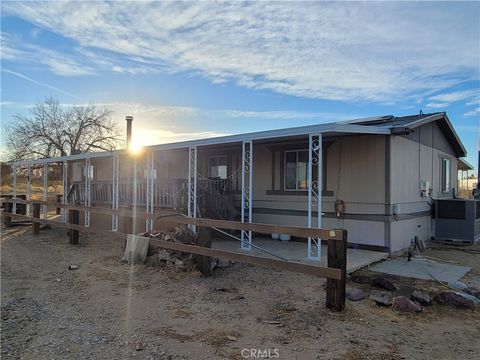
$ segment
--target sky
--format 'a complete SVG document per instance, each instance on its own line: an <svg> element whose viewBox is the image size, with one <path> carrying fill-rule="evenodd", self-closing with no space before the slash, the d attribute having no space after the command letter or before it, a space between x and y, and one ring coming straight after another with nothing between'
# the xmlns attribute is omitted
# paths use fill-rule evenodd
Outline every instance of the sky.
<svg viewBox="0 0 480 360"><path fill-rule="evenodd" d="M1 1L1 133L12 123L14 114L27 114L32 105L53 95L65 106L93 103L112 108L115 121L124 129L126 115L134 115L134 141L144 145L384 115L406 115L442 111L447 113L469 154L467 160L476 167L480 113L480 2L192 2L41 2Z"/></svg>

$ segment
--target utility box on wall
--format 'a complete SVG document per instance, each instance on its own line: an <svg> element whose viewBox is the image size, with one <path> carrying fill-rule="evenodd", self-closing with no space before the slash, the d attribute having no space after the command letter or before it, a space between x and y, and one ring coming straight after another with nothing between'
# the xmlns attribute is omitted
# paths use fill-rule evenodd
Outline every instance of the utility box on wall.
<svg viewBox="0 0 480 360"><path fill-rule="evenodd" d="M435 201L435 240L445 240L461 242L477 242L480 238L480 200L452 199L439 199Z"/></svg>

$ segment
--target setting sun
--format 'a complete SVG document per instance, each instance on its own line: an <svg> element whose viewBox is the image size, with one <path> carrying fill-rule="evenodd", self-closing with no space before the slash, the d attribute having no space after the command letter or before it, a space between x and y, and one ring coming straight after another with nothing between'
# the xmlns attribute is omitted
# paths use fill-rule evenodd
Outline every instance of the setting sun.
<svg viewBox="0 0 480 360"><path fill-rule="evenodd" d="M135 140L132 139L132 143L130 145L129 149L128 149L130 154L133 155L137 155L141 154L145 145L138 140L139 139Z"/></svg>

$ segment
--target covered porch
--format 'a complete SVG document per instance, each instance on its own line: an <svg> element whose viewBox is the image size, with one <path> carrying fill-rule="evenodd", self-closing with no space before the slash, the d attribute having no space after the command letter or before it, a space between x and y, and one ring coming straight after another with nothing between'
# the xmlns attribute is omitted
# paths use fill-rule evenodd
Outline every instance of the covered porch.
<svg viewBox="0 0 480 360"><path fill-rule="evenodd" d="M63 158L45 159L14 163L14 184L18 169L40 164L46 169L54 163L62 170L63 191L63 202L110 208L116 210L123 207L139 210L139 214L153 214L163 212L167 209L183 213L190 217L205 217L246 222L256 222L321 228L325 210L324 197L329 197L328 210L335 221L322 224L324 228L343 227L342 208L333 203L333 191L327 188L326 149L340 139L360 138L365 135L377 139L389 133L387 129L368 126L337 123L269 131L146 147L140 154L132 154L127 150L99 153L80 154ZM306 243L281 244L284 251L302 252L309 261L323 261L321 239L309 238ZM154 219L148 218L144 221L135 221L129 232L152 231L160 225ZM238 237L242 251L255 251L252 243L257 241L251 232L242 231ZM112 215L110 220L102 219L102 226L118 232L121 219L116 215ZM90 212L85 211L83 222L86 227L100 218L91 219ZM48 183L48 169L43 174L44 185ZM44 198L48 199L48 186L44 186ZM340 156L329 160L344 163ZM348 145L353 152L357 151L354 145Z"/></svg>
<svg viewBox="0 0 480 360"><path fill-rule="evenodd" d="M322 257L318 260L309 259L306 255L305 248L305 243L292 241L287 242L269 239L264 237L255 237L254 242L259 248L254 247L250 250L245 250L241 248L239 242L233 240L217 240L212 242L212 248L222 250L243 253L247 252L260 257L275 258L274 254L291 261L297 261L303 263L315 265L327 266L327 245L323 244L320 252ZM385 259L390 255L388 253L354 248L347 248L347 273L349 274L359 269ZM272 254L262 251L261 249L268 251Z"/></svg>

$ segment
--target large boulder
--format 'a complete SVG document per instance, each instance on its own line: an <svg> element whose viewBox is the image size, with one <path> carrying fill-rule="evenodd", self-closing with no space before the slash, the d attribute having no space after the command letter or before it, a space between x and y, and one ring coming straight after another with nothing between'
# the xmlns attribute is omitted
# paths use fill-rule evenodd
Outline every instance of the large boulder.
<svg viewBox="0 0 480 360"><path fill-rule="evenodd" d="M381 277L377 277L372 280L372 285L376 287L381 288L388 291L393 291L397 290L397 288L393 283L386 279Z"/></svg>
<svg viewBox="0 0 480 360"><path fill-rule="evenodd" d="M439 293L436 297L436 302L443 305L448 305L453 306L457 308L463 308L474 309L475 307L475 303L471 300L464 297L452 291L446 291Z"/></svg>
<svg viewBox="0 0 480 360"><path fill-rule="evenodd" d="M398 296L393 299L393 308L397 311L401 313L409 313L418 312L422 311L422 308L417 304L406 297L404 296Z"/></svg>
<svg viewBox="0 0 480 360"><path fill-rule="evenodd" d="M370 298L378 305L383 306L390 306L392 303L392 295L388 292L376 290L371 290L370 294Z"/></svg>
<svg viewBox="0 0 480 360"><path fill-rule="evenodd" d="M423 291L418 290L414 290L411 295L411 300L415 301L422 305L427 306L431 305L432 304L432 300L429 294Z"/></svg>
<svg viewBox="0 0 480 360"><path fill-rule="evenodd" d="M360 289L354 288L347 291L347 299L351 301L359 301L365 299L367 296L367 294L363 291Z"/></svg>

